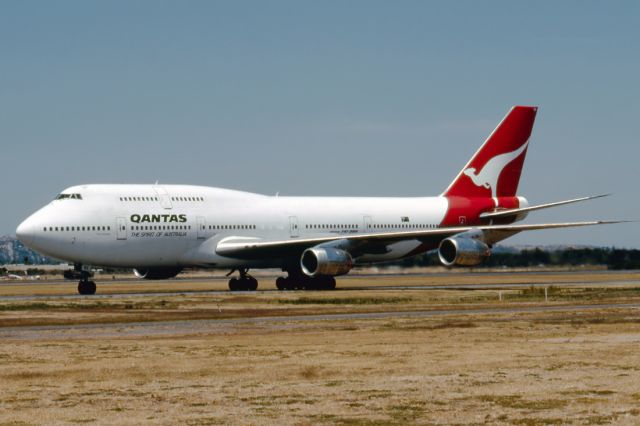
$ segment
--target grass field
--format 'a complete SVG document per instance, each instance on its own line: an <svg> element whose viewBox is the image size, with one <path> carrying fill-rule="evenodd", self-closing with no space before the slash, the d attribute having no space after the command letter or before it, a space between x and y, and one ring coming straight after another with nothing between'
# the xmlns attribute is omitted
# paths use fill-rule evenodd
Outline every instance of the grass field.
<svg viewBox="0 0 640 426"><path fill-rule="evenodd" d="M529 282L525 276L501 274L483 276L350 278L339 283L354 289L337 292L277 292L242 294L140 296L99 299L60 299L60 285L38 284L32 289L52 297L36 301L0 300L0 330L17 330L17 337L0 340L0 424L141 424L339 424L350 425L395 424L640 424L640 310L632 307L565 312L461 313L423 318L403 317L314 321L297 318L227 324L218 328L188 330L189 321L240 318L362 312L396 312L453 309L464 310L503 307L583 305L597 303L640 303L640 281L637 275L584 274L536 277L549 283L547 302L541 288L504 289L501 301L496 290L357 290L358 286L397 285L435 283ZM138 334L130 332L133 322L187 321L181 332ZM607 280L626 281L618 287L563 287L562 282ZM54 333L55 325L97 324L111 333L91 335L92 329L65 328ZM0 296L21 293L31 286L2 286ZM114 283L98 288L108 292L126 284ZM132 291L152 287L138 282L127 288ZM211 287L211 282L185 283L198 288ZM180 284L176 283L154 285L162 291ZM22 328L36 332L20 338Z"/></svg>

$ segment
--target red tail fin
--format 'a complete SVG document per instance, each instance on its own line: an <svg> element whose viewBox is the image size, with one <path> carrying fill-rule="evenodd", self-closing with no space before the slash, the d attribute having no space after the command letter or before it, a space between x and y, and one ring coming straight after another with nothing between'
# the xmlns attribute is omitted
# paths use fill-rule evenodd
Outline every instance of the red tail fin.
<svg viewBox="0 0 640 426"><path fill-rule="evenodd" d="M522 106L515 106L511 110L445 191L443 196L482 197L510 197L516 194L517 189L528 145L528 140L531 133L538 107Z"/></svg>

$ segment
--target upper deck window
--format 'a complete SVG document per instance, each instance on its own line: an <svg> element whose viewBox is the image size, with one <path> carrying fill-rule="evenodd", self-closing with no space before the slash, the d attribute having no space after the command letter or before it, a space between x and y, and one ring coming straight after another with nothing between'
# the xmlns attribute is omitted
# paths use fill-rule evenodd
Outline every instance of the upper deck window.
<svg viewBox="0 0 640 426"><path fill-rule="evenodd" d="M81 194L77 193L71 194L60 193L55 199L57 200L68 199L73 199L82 200L82 198Z"/></svg>

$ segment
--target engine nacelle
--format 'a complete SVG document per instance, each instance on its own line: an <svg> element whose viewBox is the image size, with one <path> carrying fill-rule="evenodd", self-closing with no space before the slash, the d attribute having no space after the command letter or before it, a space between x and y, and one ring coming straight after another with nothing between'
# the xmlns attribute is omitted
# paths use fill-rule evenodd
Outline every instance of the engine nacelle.
<svg viewBox="0 0 640 426"><path fill-rule="evenodd" d="M485 243L477 239L465 237L450 237L441 242L438 249L438 255L441 263L447 266L474 266L479 264L491 255L491 250Z"/></svg>
<svg viewBox="0 0 640 426"><path fill-rule="evenodd" d="M302 255L300 263L303 273L311 277L321 275L334 276L346 274L353 268L353 261L351 255L347 252L343 250L329 247L316 247L305 250Z"/></svg>
<svg viewBox="0 0 640 426"><path fill-rule="evenodd" d="M181 272L182 268L178 267L160 267L158 268L139 268L133 269L135 276L139 278L150 280L161 280L173 278Z"/></svg>

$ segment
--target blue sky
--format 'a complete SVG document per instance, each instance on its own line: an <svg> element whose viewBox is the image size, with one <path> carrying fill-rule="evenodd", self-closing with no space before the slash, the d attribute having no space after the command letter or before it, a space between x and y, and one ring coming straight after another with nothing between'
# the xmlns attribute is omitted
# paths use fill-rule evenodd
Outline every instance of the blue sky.
<svg viewBox="0 0 640 426"><path fill-rule="evenodd" d="M529 222L595 219L640 219L638 122L640 115L640 3L573 1L554 2L302 1L262 2L164 1L4 1L0 15L0 140L2 156L0 187L3 197L0 234L13 234L18 222L66 187L80 183L114 182L199 184L290 195L435 195L441 192L513 104L540 105L519 192L535 203L600 193L615 193L610 199L530 215ZM567 243L640 247L640 224L596 228L525 233L507 241L514 244L550 244Z"/></svg>

